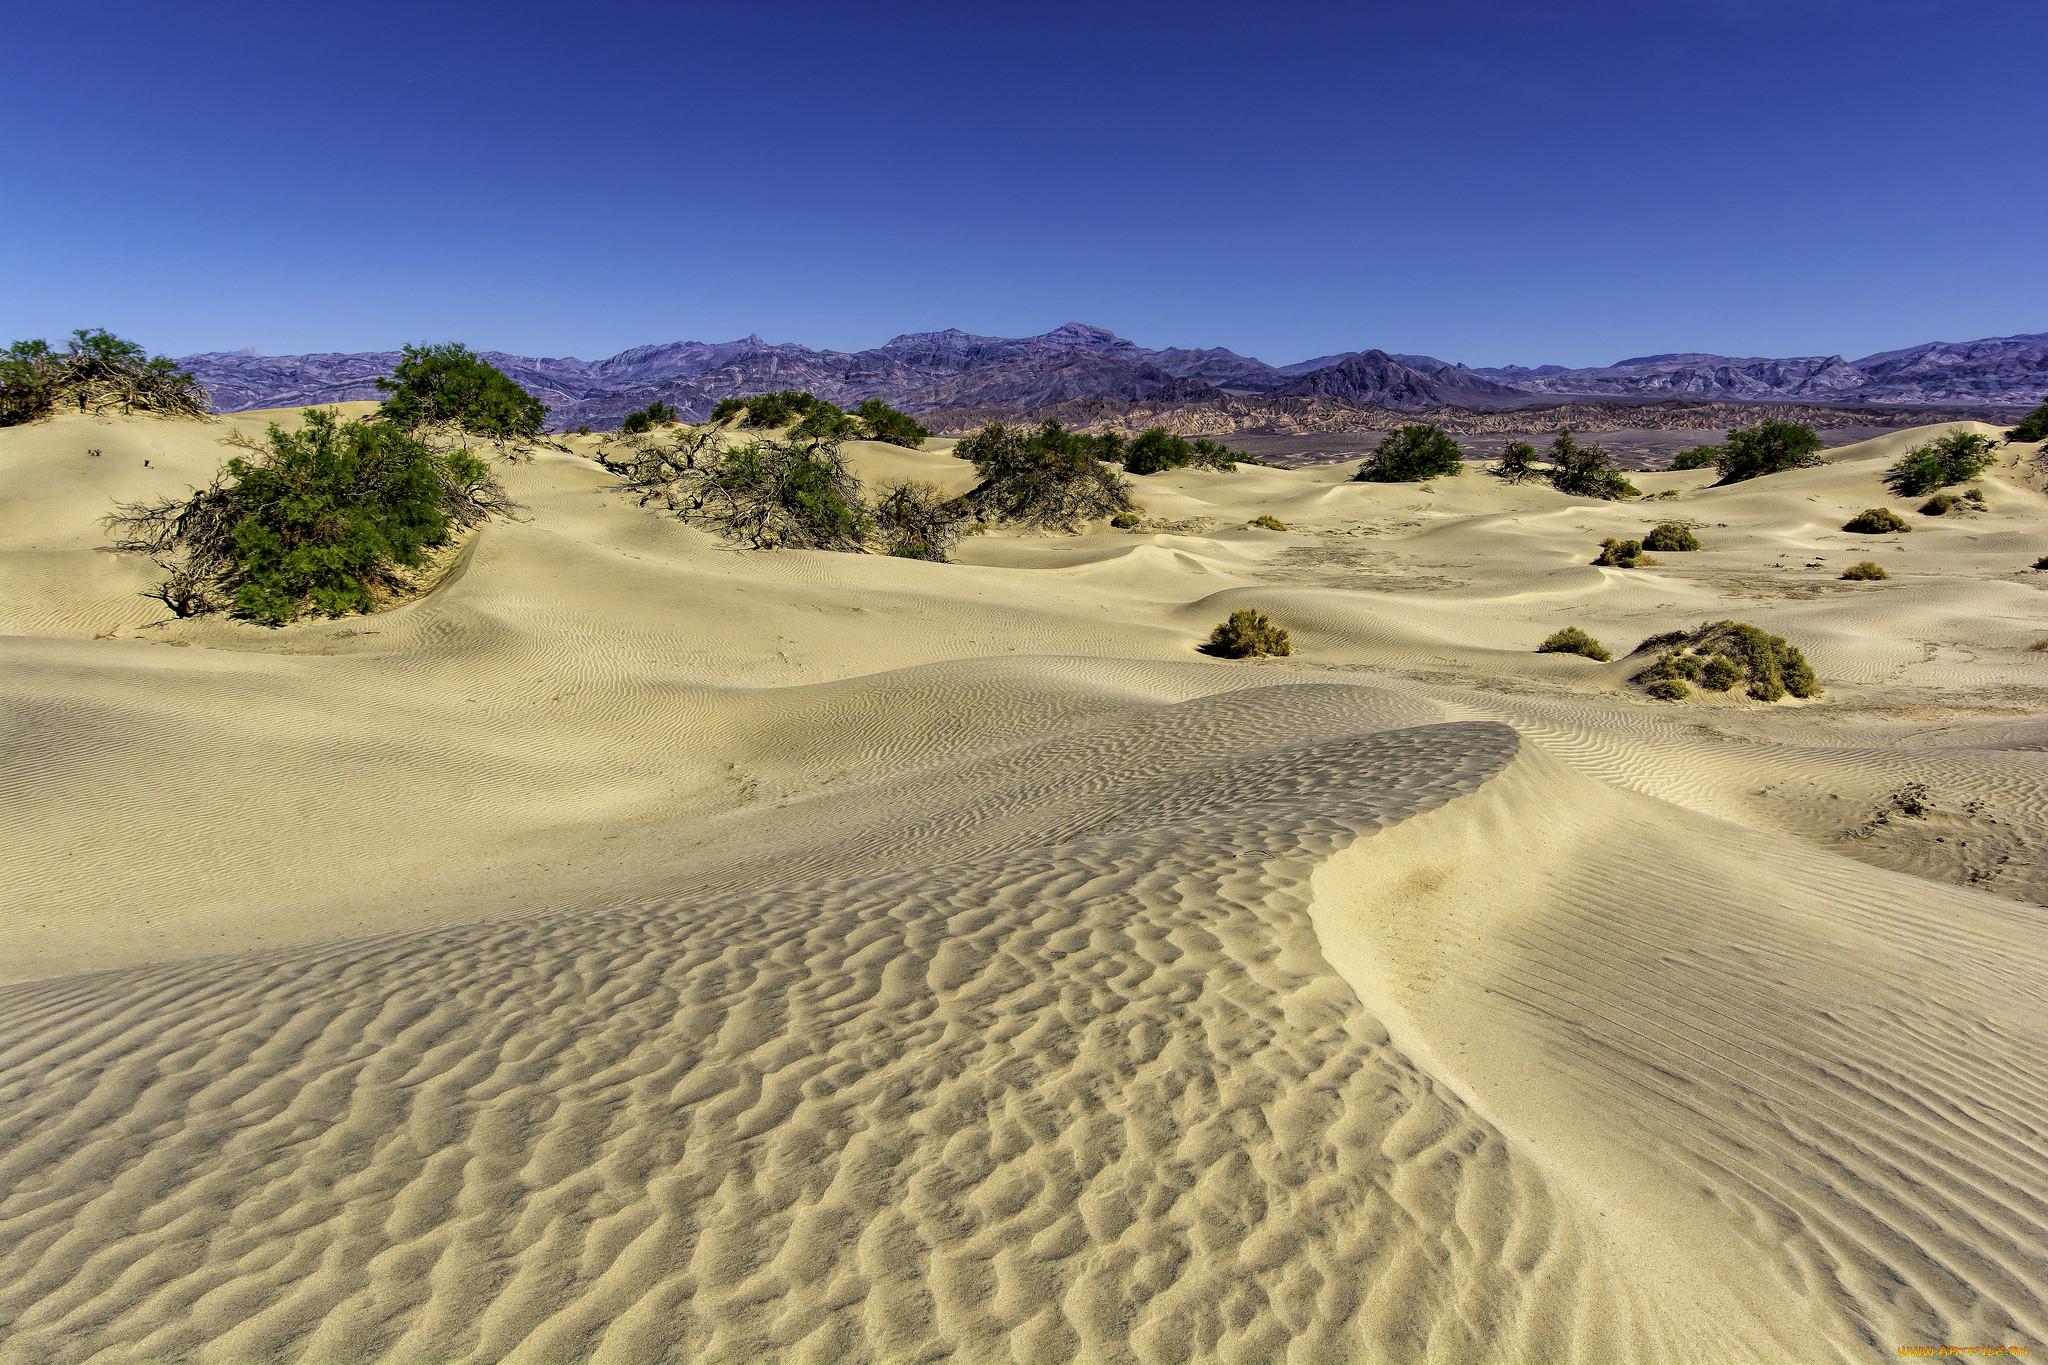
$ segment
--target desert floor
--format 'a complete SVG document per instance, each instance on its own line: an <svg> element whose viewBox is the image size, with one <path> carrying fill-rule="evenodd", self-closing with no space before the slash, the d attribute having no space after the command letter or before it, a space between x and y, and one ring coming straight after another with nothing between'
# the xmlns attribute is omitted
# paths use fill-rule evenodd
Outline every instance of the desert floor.
<svg viewBox="0 0 2048 1365"><path fill-rule="evenodd" d="M1140 477L1147 527L1066 537L974 536L948 565L829 553L740 551L621 497L582 438L504 470L528 518L483 529L429 595L388 613L285 627L166 619L147 560L101 550L112 500L184 491L221 463L226 424L71 415L0 433L0 632L6 894L0 939L0 1363L89 1361L1831 1361L2048 1340L2048 661L2048 500L2010 446L1975 517L1919 518L1878 477L1926 428L1830 450L1825 466L1715 490L1711 471L1633 476L1657 501L1607 504L1468 473L1426 486L1347 483L1353 465ZM1754 622L1802 647L1828 690L1813 702L1651 701L1625 683L1642 637L1723 617ZM1294 657L1233 664L1197 652L1212 625L1248 605L1292 631ZM1688 520L1707 547L1638 571L1591 567L1599 540ZM849 447L864 478L913 474L964 491L972 469L934 448ZM1614 663L1531 651L1565 623L1605 640ZM1909 512L1913 533L1859 538L1835 528L1872 504ZM1838 579L1869 557L1890 581Z"/></svg>

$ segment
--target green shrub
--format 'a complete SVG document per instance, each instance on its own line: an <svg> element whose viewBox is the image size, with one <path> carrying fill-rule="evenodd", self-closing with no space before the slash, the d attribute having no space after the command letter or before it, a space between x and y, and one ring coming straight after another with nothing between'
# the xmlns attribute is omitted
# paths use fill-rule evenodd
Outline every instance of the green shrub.
<svg viewBox="0 0 2048 1365"><path fill-rule="evenodd" d="M1986 504L1985 494L1981 488L1973 488L1966 491L1963 495L1965 499L1981 508Z"/></svg>
<svg viewBox="0 0 2048 1365"><path fill-rule="evenodd" d="M1993 461L1996 444L1991 438L1975 433L1951 433L1911 449L1886 472L1886 484L1901 496L1918 496L1979 477Z"/></svg>
<svg viewBox="0 0 2048 1365"><path fill-rule="evenodd" d="M1705 659L1692 655L1681 648L1662 652L1656 661L1632 676L1631 681L1645 683L1661 679L1677 679L1690 682L1698 680L1703 676Z"/></svg>
<svg viewBox="0 0 2048 1365"><path fill-rule="evenodd" d="M375 380L378 390L386 394L377 417L408 432L427 426L453 427L463 432L500 441L531 439L539 436L548 408L497 368L482 361L463 345L452 343L436 346L406 345L392 376Z"/></svg>
<svg viewBox="0 0 2048 1365"><path fill-rule="evenodd" d="M1945 515L1961 504L1962 500L1953 494L1940 493L1929 499L1917 509L1919 514L1929 516L1940 516Z"/></svg>
<svg viewBox="0 0 2048 1365"><path fill-rule="evenodd" d="M915 421L912 417L889 406L878 399L871 398L861 402L853 414L863 426L869 439L909 448L917 448L930 436L929 430Z"/></svg>
<svg viewBox="0 0 2048 1365"><path fill-rule="evenodd" d="M627 435L645 434L662 425L675 425L679 420L679 412L674 406L656 400L646 408L629 413L623 419L620 429L621 433Z"/></svg>
<svg viewBox="0 0 2048 1365"><path fill-rule="evenodd" d="M1871 581L1888 579L1890 575L1884 568L1873 561L1865 560L1848 567L1840 576L1843 580L1862 581Z"/></svg>
<svg viewBox="0 0 2048 1365"><path fill-rule="evenodd" d="M2043 402L2006 433L2006 441L2031 442L2048 441L2048 402Z"/></svg>
<svg viewBox="0 0 2048 1365"><path fill-rule="evenodd" d="M714 406L711 416L713 422L722 422L737 416L742 418L740 425L758 429L782 428L817 412L827 421L840 412L836 407L803 390L779 390L748 397L728 397Z"/></svg>
<svg viewBox="0 0 2048 1365"><path fill-rule="evenodd" d="M243 442L251 457L232 457L210 486L187 499L120 505L106 520L120 550L150 554L170 575L157 593L180 617L228 607L252 619L280 625L310 610L331 615L371 610L382 598L411 586L408 571L424 566L426 549L446 542L450 531L517 510L483 461L465 449L442 451L390 422L340 422L333 410L308 409L303 430L287 434L272 424L265 443Z"/></svg>
<svg viewBox="0 0 2048 1365"><path fill-rule="evenodd" d="M2048 571L2048 556L2044 556L2033 563L2033 568L2038 571Z"/></svg>
<svg viewBox="0 0 2048 1365"><path fill-rule="evenodd" d="M1701 679L1704 674L1704 662L1680 651L1666 651L1654 662L1631 676L1630 681L1644 686L1651 697L1674 701L1690 695L1690 681Z"/></svg>
<svg viewBox="0 0 2048 1365"><path fill-rule="evenodd" d="M972 514L962 499L946 497L936 486L927 482L907 480L885 487L876 502L874 515L886 554L946 563L949 551L963 533Z"/></svg>
<svg viewBox="0 0 2048 1365"><path fill-rule="evenodd" d="M1262 514L1249 522L1248 526L1261 528L1276 531L1286 531L1290 528L1285 523L1271 514Z"/></svg>
<svg viewBox="0 0 2048 1365"><path fill-rule="evenodd" d="M1131 487L1118 472L1097 458L1098 440L1065 430L1060 423L1048 419L1029 435L993 422L955 448L955 454L972 462L982 481L968 495L969 506L986 520L1010 522L1052 530L1073 530L1079 522L1135 510Z"/></svg>
<svg viewBox="0 0 2048 1365"><path fill-rule="evenodd" d="M1619 567L1629 569L1654 566L1657 562L1653 557L1645 553L1641 542L1633 539L1625 540L1609 538L1603 541L1601 553L1592 563L1596 566Z"/></svg>
<svg viewBox="0 0 2048 1365"><path fill-rule="evenodd" d="M1700 670L1699 679L1700 685L1711 691L1726 692L1745 679L1745 670L1726 655L1717 654L1708 658Z"/></svg>
<svg viewBox="0 0 2048 1365"><path fill-rule="evenodd" d="M1128 473L1142 475L1180 467L1196 466L1226 471L1234 470L1238 461L1245 458L1241 453L1232 451L1207 438L1189 441L1168 431L1161 425L1146 430L1126 446L1114 433L1106 433L1107 447L1097 452L1098 458L1111 461L1120 458Z"/></svg>
<svg viewBox="0 0 2048 1365"><path fill-rule="evenodd" d="M704 505L692 511L721 534L757 548L860 550L874 527L862 503L859 484L833 446L801 442L757 441L722 451L716 463L708 464L699 483Z"/></svg>
<svg viewBox="0 0 2048 1365"><path fill-rule="evenodd" d="M1701 548L1700 543L1690 529L1682 523L1666 522L1655 527L1643 541L1643 549L1661 552L1688 552L1697 551Z"/></svg>
<svg viewBox="0 0 2048 1365"><path fill-rule="evenodd" d="M1462 449L1450 435L1431 424L1409 424L1398 428L1381 439L1354 476L1354 481L1383 482L1413 482L1440 476L1457 476L1463 471Z"/></svg>
<svg viewBox="0 0 2048 1365"><path fill-rule="evenodd" d="M834 443L857 438L863 434L863 425L853 417L828 404L821 403L804 413L790 433L794 440L823 443Z"/></svg>
<svg viewBox="0 0 2048 1365"><path fill-rule="evenodd" d="M660 503L684 520L702 524L727 539L759 549L794 548L863 552L878 528L863 500L860 482L848 469L835 441L759 439L724 450L719 447L725 427L681 428L666 442L636 442L620 450L598 450L597 459L621 478L621 490L637 495L641 504ZM884 548L916 547L921 557L942 556L951 541L936 520L914 525L921 510L936 518L943 498L925 508L922 484L895 503L902 515L883 537Z"/></svg>
<svg viewBox="0 0 2048 1365"><path fill-rule="evenodd" d="M1816 432L1802 424L1779 421L1766 421L1753 428L1730 430L1715 459L1715 464L1721 475L1718 483L1724 485L1787 471L1821 464L1822 441Z"/></svg>
<svg viewBox="0 0 2048 1365"><path fill-rule="evenodd" d="M1566 427L1559 432L1546 456L1549 466L1544 474L1557 490L1570 495L1615 500L1639 496L1641 492L1613 465L1610 453L1598 445L1580 445Z"/></svg>
<svg viewBox="0 0 2048 1365"><path fill-rule="evenodd" d="M1142 520L1139 514L1133 511L1117 513L1112 519L1112 525L1119 529L1134 529L1140 526Z"/></svg>
<svg viewBox="0 0 2048 1365"><path fill-rule="evenodd" d="M1287 656L1292 653L1288 631L1274 625L1263 612L1245 608L1233 611L1227 621L1215 627L1206 648L1208 652L1234 658L1262 656Z"/></svg>
<svg viewBox="0 0 2048 1365"><path fill-rule="evenodd" d="M1538 468L1538 452L1534 446L1517 438L1511 438L1504 443L1501 453L1491 470L1494 475L1513 485L1528 479L1541 476L1542 471Z"/></svg>
<svg viewBox="0 0 2048 1365"><path fill-rule="evenodd" d="M1536 652L1551 653L1569 653L1579 655L1601 662L1611 661L1611 653L1596 639L1577 626L1568 626L1560 629L1549 636L1539 645Z"/></svg>
<svg viewBox="0 0 2048 1365"><path fill-rule="evenodd" d="M76 403L78 411L103 411L118 404L124 413L141 410L164 415L199 417L207 414L207 398L196 380L165 356L149 357L144 348L101 329L77 329L60 352L41 340L17 341L0 354L0 426L21 424L50 415L60 403Z"/></svg>
<svg viewBox="0 0 2048 1365"><path fill-rule="evenodd" d="M1878 534L1911 531L1911 525L1887 508L1867 508L1842 526L1843 531L1861 534Z"/></svg>
<svg viewBox="0 0 2048 1365"><path fill-rule="evenodd" d="M1706 623L1691 632L1677 631L1649 637L1636 648L1636 654L1658 651L1658 659L1633 675L1630 681L1651 686L1652 695L1663 695L1653 686L1660 682L1699 682L1715 690L1724 690L1746 678L1750 697L1772 703L1788 694L1805 699L1822 691L1811 667L1797 647L1754 626L1729 620ZM1725 666L1715 666L1716 657L1726 661Z"/></svg>
<svg viewBox="0 0 2048 1365"><path fill-rule="evenodd" d="M1682 451L1675 455L1669 469L1673 471L1683 471L1716 466L1722 454L1722 447L1715 445L1700 445Z"/></svg>

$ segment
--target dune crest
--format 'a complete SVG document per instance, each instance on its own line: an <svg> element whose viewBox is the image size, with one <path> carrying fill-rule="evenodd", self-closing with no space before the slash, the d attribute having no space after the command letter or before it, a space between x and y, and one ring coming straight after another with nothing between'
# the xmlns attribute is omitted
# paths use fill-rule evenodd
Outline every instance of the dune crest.
<svg viewBox="0 0 2048 1365"><path fill-rule="evenodd" d="M0 1359L82 1359L125 1343L142 1353L327 1358L884 1358L934 1354L1151 1359L1298 1351L1347 1357L1371 1344L1450 1358L1591 1353L1623 1345L1608 1314L1559 1313L1557 1297L1628 1296L1576 1224L1482 1120L1409 1062L1322 963L1306 917L1304 877L1317 852L1477 788L1516 752L1513 731L1486 722L1363 730L1351 688L1286 687L1206 697L1034 749L990 843L963 861L613 912L466 927L8 988L4 1088L21 1096L1 1166L15 1246L0 1268L15 1335ZM1165 733L1200 736L1203 759L1152 777Z"/></svg>

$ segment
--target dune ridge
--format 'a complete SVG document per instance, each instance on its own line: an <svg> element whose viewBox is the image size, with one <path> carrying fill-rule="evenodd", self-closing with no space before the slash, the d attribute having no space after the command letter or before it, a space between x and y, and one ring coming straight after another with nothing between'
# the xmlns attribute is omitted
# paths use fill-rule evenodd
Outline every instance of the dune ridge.
<svg viewBox="0 0 2048 1365"><path fill-rule="evenodd" d="M1599 1197L1638 1181L1632 1210L1656 1209L1654 1233L1694 1225L1678 1275L1713 1265L1761 1264L1811 1314L1814 1338L1875 1353L1898 1341L2037 1340L2043 1327L2043 1156L2035 1141L2048 1100L2033 1063L2048 1038L2040 1013L2021 1004L2048 984L2048 970L2024 949L2037 941L2040 919L1997 897L1885 874L1707 817L1674 817L1630 794L1601 788L1532 745L1508 774L1454 811L1432 812L1320 868L1313 915L1324 950L1371 1009L1450 1057L1491 1118L1531 1140L1553 1182ZM1512 874L1489 865L1485 851L1506 844L1522 851ZM1510 1078L1537 1066L1551 1085L1533 1094Z"/></svg>
<svg viewBox="0 0 2048 1365"><path fill-rule="evenodd" d="M9 1127L0 1179L43 1173L0 1211L18 1241L0 1268L0 1312L30 1300L1 1359L143 1358L204 1348L203 1356L739 1359L786 1347L797 1357L1135 1358L1350 1353L1363 1338L1446 1357L1595 1350L1555 1298L1588 1274L1580 1233L1489 1131L1405 1060L1326 973L1302 913L1302 863L1346 838L1474 789L1515 752L1513 731L1481 722L1345 734L1343 689L1293 687L1209 697L1088 738L1093 763L1067 762L1065 784L1037 782L1027 826L955 866L782 885L694 904L456 928L306 949L8 989L4 1093L36 1096ZM1089 784L1160 754L1158 730L1263 740L1171 776ZM250 1253L282 1242L292 1253L252 1267Z"/></svg>

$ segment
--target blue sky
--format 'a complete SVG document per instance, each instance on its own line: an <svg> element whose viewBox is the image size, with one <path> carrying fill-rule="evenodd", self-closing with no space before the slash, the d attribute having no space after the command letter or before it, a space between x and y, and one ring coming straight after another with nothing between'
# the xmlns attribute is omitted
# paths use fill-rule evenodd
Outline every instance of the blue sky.
<svg viewBox="0 0 2048 1365"><path fill-rule="evenodd" d="M1150 345L1224 346L1277 364L1370 345L1482 364L1596 364L1661 351L1853 355L1915 343L2048 329L2048 103L2038 78L2048 4L1864 0L1653 0L1552 4L1475 0L1340 5L424 5L126 4L10 6L0 180L0 341L104 325L160 350L351 351L445 338L519 353L600 357L639 343L747 335L849 350L941 326L1020 336L1081 319Z"/></svg>

